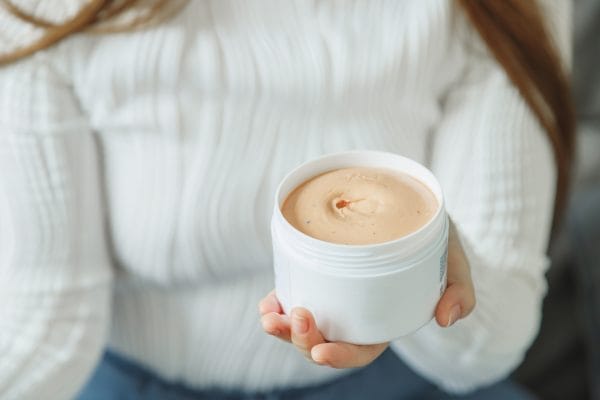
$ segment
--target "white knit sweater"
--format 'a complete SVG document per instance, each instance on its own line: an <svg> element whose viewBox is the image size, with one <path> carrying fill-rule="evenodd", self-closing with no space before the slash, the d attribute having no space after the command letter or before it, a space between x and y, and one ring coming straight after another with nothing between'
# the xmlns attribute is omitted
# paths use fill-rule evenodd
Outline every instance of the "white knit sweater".
<svg viewBox="0 0 600 400"><path fill-rule="evenodd" d="M433 323L391 346L416 371L449 391L463 392L499 380L517 366L537 332L548 262L545 254L553 206L556 174L549 142L535 118L467 22L447 0L405 1L191 1L173 18L155 27L127 34L75 36L50 49L0 69L0 399L71 398L90 375L105 345L171 379L196 388L215 386L256 390L312 384L346 373L308 363L291 347L261 332L256 302L273 287L269 225L275 186L289 169L319 154L350 149L377 149L399 153L430 166L444 186L449 213L459 227L471 264L478 302L474 313L451 328L442 330ZM562 1L548 1L553 30L563 51L568 47L569 7Z"/></svg>

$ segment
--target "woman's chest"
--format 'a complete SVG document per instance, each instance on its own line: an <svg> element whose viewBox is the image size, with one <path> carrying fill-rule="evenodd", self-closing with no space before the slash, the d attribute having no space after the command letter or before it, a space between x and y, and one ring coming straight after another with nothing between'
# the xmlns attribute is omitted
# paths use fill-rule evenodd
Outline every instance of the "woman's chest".
<svg viewBox="0 0 600 400"><path fill-rule="evenodd" d="M107 130L126 130L132 127L174 129L179 126L160 126L161 121L185 123L190 113L209 104L242 107L267 107L290 118L305 118L306 113L339 120L351 115L372 113L384 107L398 114L409 113L418 118L431 117L431 105L438 101L440 93L455 79L460 68L452 38L454 9L447 0L403 1L276 1L192 0L177 16L149 29L123 34L80 38L89 41L88 52L73 63L74 85L96 128L101 132Z"/></svg>
<svg viewBox="0 0 600 400"><path fill-rule="evenodd" d="M438 96L451 79L452 62L446 67L450 11L446 1L404 2L284 2L191 1L178 17L159 27L130 35L98 39L85 62L77 70L76 85L100 140L103 155L111 237L116 258L124 268L150 279L176 281L270 268L269 222L276 185L286 172L306 159L330 152L357 148L393 151L426 163L428 133L439 117Z"/></svg>

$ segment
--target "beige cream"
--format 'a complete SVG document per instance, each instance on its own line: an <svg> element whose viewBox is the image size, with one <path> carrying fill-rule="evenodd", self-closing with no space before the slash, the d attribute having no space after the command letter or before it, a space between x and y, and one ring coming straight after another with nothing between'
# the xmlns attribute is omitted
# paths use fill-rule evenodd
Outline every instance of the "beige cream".
<svg viewBox="0 0 600 400"><path fill-rule="evenodd" d="M438 204L434 194L422 183L409 175L385 169L360 167L333 170L311 178L293 190L283 203L282 212L287 221L300 231L317 239L340 244L369 244L385 242L399 238L417 230L428 222L436 212Z"/></svg>

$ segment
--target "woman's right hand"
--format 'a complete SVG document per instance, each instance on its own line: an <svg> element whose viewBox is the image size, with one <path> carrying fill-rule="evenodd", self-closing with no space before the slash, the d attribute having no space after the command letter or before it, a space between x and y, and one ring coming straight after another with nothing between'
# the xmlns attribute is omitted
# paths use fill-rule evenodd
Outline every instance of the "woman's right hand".
<svg viewBox="0 0 600 400"><path fill-rule="evenodd" d="M336 368L352 368L364 366L375 360L387 347L388 343L369 345L358 345L342 342L327 342L317 327L313 316L307 309L298 307L293 309L290 316L286 316L273 290L259 303L259 311L261 315L261 321L263 328L267 333L292 344L309 360L321 365L326 365Z"/></svg>

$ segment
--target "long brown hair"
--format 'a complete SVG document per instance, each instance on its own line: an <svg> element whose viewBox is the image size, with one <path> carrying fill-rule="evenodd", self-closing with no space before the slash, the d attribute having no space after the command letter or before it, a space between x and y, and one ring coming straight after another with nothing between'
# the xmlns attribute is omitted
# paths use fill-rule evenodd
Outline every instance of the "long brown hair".
<svg viewBox="0 0 600 400"><path fill-rule="evenodd" d="M566 206L571 178L571 172L575 149L575 114L570 87L570 80L557 48L544 23L541 12L536 2L532 0L457 0L471 22L485 42L493 55L502 66L510 79L533 112L546 132L552 146L557 167L557 185L554 215L554 226L559 223L560 217Z"/></svg>
<svg viewBox="0 0 600 400"><path fill-rule="evenodd" d="M575 136L574 109L570 94L569 79L558 51L544 23L540 9L534 0L456 0L510 79L533 112L546 132L552 146L558 170L554 220L556 224L566 203L574 154ZM74 33L82 31L118 31L140 27L154 21L157 15L165 15L164 8L174 0L91 0L74 16L64 24L56 25L25 13L8 0L0 0L0 4L4 5L14 16L46 32L35 42L0 56L0 65L17 60L54 44ZM130 8L135 7L145 2L147 12L122 26L107 24Z"/></svg>
<svg viewBox="0 0 600 400"><path fill-rule="evenodd" d="M40 50L50 47L71 35L83 31L97 33L110 33L126 31L142 28L155 23L173 14L185 4L188 0L90 0L73 16L61 24L56 24L29 14L18 7L10 0L0 0L0 4L11 14L24 22L44 31L40 38L5 54L0 54L0 66L28 56ZM124 18L120 20L129 10L134 10L136 15L131 19Z"/></svg>

